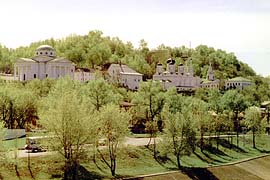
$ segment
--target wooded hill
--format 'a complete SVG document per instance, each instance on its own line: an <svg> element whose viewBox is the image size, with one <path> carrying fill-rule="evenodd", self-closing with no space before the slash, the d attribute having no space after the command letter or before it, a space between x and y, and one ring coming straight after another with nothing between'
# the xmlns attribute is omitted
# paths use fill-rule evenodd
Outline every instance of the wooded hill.
<svg viewBox="0 0 270 180"><path fill-rule="evenodd" d="M57 55L65 57L74 62L78 67L93 68L109 63L116 63L120 62L128 65L132 68L150 78L155 72L156 65L159 61L164 64L169 57L175 58L177 64L184 63L183 57L193 60L195 74L203 78L206 76L209 64L211 63L215 72L216 77L220 79L225 79L240 76L244 77L255 76L256 74L251 67L237 59L237 57L232 53L227 53L226 51L209 47L205 45L201 45L193 49L188 48L184 46L178 47L170 47L163 44L160 45L156 48L150 50L145 40L140 40L138 48L134 48L131 42L124 42L117 37L104 36L101 31L91 31L86 35L71 35L65 38L56 40L52 38L42 41L34 42L25 47L19 47L15 49L10 49L0 44L0 72L5 73L13 73L13 64L16 59L21 57L25 57L29 58L33 57L36 48L41 45L46 44L53 46L57 50Z"/></svg>

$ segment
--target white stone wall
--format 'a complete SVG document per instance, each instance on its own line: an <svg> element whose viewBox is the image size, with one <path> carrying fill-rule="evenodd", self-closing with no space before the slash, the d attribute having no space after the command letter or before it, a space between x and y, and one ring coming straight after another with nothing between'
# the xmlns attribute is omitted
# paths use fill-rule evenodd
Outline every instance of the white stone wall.
<svg viewBox="0 0 270 180"><path fill-rule="evenodd" d="M220 81L216 80L214 81L203 83L201 87L203 88L214 89L219 88L219 82Z"/></svg>
<svg viewBox="0 0 270 180"><path fill-rule="evenodd" d="M18 80L22 81L25 80L30 80L34 79L34 75L35 73L37 79L38 77L38 64L33 62L34 63L30 62L26 62L28 63L19 63L15 65L14 69L15 77L18 77Z"/></svg>
<svg viewBox="0 0 270 180"><path fill-rule="evenodd" d="M153 80L158 81L160 81L163 86L165 89L169 89L171 87L175 87L179 86L184 87L192 87L196 88L200 87L201 79L198 77L194 77L187 74L182 75L174 74L162 73L164 74L157 74L153 75Z"/></svg>
<svg viewBox="0 0 270 180"><path fill-rule="evenodd" d="M95 80L95 73L86 72L82 71L76 71L74 74L74 80L80 81L83 82L94 80Z"/></svg>
<svg viewBox="0 0 270 180"><path fill-rule="evenodd" d="M137 90L139 87L140 82L142 82L142 75L138 73L120 73L120 82L121 84L129 89L133 90Z"/></svg>
<svg viewBox="0 0 270 180"><path fill-rule="evenodd" d="M39 62L19 62L21 63L16 63L14 69L15 77L18 77L18 80L21 81L27 80L31 80L35 78L40 79L45 79L46 77L51 78L56 78L63 77L67 75L71 77L72 78L74 78L74 74L75 68L73 64L65 62L52 63L48 62L49 63Z"/></svg>
<svg viewBox="0 0 270 180"><path fill-rule="evenodd" d="M246 87L251 86L252 84L251 82L247 81L227 81L226 84L226 89L232 88L236 87L234 88L238 88L242 90Z"/></svg>

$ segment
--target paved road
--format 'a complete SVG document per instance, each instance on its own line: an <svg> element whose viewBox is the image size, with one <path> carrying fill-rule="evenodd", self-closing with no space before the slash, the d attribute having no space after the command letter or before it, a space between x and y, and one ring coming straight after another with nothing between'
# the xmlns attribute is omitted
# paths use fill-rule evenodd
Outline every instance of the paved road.
<svg viewBox="0 0 270 180"><path fill-rule="evenodd" d="M150 139L151 138L134 138L126 137L125 139L125 143L123 143L127 146L129 145L136 146L144 146L148 144ZM39 152L35 153L30 153L30 155L31 157L40 156L48 155L52 153L53 152ZM18 150L18 157L28 157L28 153L29 154L26 150ZM235 135L220 135L220 138L225 138L233 136L237 136ZM159 136L158 138L155 138L156 142L157 143L162 140ZM217 136L204 136L204 138L214 138ZM152 144L154 143L154 139L152 137L150 144Z"/></svg>
<svg viewBox="0 0 270 180"><path fill-rule="evenodd" d="M140 146L144 146L148 144L150 139L151 138L132 138L126 137L125 142L124 144L127 145ZM162 141L161 140L161 138L155 138L156 142ZM150 144L154 144L154 140L152 137Z"/></svg>
<svg viewBox="0 0 270 180"><path fill-rule="evenodd" d="M31 157L44 156L52 154L54 152L39 152L33 153L29 152L26 150L19 150L18 153L18 157L28 157L29 154L30 156Z"/></svg>

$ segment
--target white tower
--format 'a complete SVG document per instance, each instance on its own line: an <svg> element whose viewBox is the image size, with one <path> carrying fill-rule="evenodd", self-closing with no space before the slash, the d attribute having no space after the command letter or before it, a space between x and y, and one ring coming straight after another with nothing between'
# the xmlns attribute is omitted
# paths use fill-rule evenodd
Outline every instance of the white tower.
<svg viewBox="0 0 270 180"><path fill-rule="evenodd" d="M161 63L158 63L156 69L156 74L158 74L159 75L163 73L163 67Z"/></svg>
<svg viewBox="0 0 270 180"><path fill-rule="evenodd" d="M211 81L214 81L215 79L214 74L211 63L210 63L207 75L207 79Z"/></svg>
<svg viewBox="0 0 270 180"><path fill-rule="evenodd" d="M193 68L192 59L190 59L189 62L190 63L189 66L189 75L193 77L194 73Z"/></svg>
<svg viewBox="0 0 270 180"><path fill-rule="evenodd" d="M178 69L178 74L180 75L184 75L185 73L185 68L183 64L179 64Z"/></svg>

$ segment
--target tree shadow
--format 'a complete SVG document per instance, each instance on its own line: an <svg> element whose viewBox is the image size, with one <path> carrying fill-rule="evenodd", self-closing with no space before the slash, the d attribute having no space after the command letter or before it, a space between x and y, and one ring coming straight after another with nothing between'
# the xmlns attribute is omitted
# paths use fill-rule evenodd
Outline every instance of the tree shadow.
<svg viewBox="0 0 270 180"><path fill-rule="evenodd" d="M222 151L211 145L206 145L204 149L209 152L216 155L223 156L229 156L227 154Z"/></svg>
<svg viewBox="0 0 270 180"><path fill-rule="evenodd" d="M232 144L226 139L220 139L219 142L219 144L225 148L231 149L237 152L246 153L248 152L246 151L245 150L241 148L236 146L237 145Z"/></svg>
<svg viewBox="0 0 270 180"><path fill-rule="evenodd" d="M169 164L173 164L172 165L177 167L177 163L167 156L165 156L157 155L155 159L156 162L163 167L164 167L169 170L174 170L178 168L172 168L165 165L166 164L171 163Z"/></svg>
<svg viewBox="0 0 270 180"><path fill-rule="evenodd" d="M97 168L98 169L102 172L104 172L103 168L100 167L95 159L93 161L95 165Z"/></svg>
<svg viewBox="0 0 270 180"><path fill-rule="evenodd" d="M210 171L206 168L194 168L184 167L181 169L182 173L183 173L190 177L192 179L201 179L205 180L203 179L212 180L218 180L218 178Z"/></svg>
<svg viewBox="0 0 270 180"><path fill-rule="evenodd" d="M206 157L204 157L199 153L198 153L195 151L192 153L196 156L202 161L208 163L224 163L224 162L217 159L213 157L211 157L209 154L210 154L212 154L219 157L223 159L227 159L225 157L227 156L228 158L228 155L222 151L218 149L210 144L206 144L204 147L204 149L201 153ZM208 155L207 151L208 153L209 151L209 153Z"/></svg>
<svg viewBox="0 0 270 180"><path fill-rule="evenodd" d="M83 180L100 180L104 178L104 177L97 173L88 171L86 168L80 165L79 164L78 171L78 179ZM68 179L72 179L72 173L68 175Z"/></svg>
<svg viewBox="0 0 270 180"><path fill-rule="evenodd" d="M200 155L199 153L195 152L194 151L194 155L198 157L201 161L208 163L210 163L209 160L208 160ZM207 156L207 158L208 158L208 157Z"/></svg>
<svg viewBox="0 0 270 180"><path fill-rule="evenodd" d="M90 172L84 167L83 166L79 166L78 173L78 179L83 180L90 180L95 179L100 180L98 179L103 179L104 177L99 174L94 172Z"/></svg>
<svg viewBox="0 0 270 180"><path fill-rule="evenodd" d="M270 153L270 151L268 150L260 149L257 147L253 148L257 150L261 153Z"/></svg>

